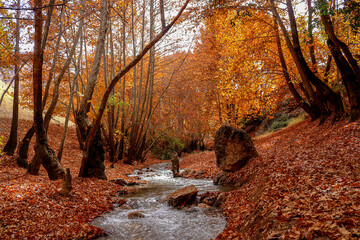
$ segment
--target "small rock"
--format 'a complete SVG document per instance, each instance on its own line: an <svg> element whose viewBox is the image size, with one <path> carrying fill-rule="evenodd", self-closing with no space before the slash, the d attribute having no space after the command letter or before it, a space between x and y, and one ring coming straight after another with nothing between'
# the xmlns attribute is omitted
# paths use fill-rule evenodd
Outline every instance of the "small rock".
<svg viewBox="0 0 360 240"><path fill-rule="evenodd" d="M127 182L127 186L130 186L139 185L139 183L134 181L130 182Z"/></svg>
<svg viewBox="0 0 360 240"><path fill-rule="evenodd" d="M158 201L161 203L166 203L168 201L169 197L170 196L162 196Z"/></svg>
<svg viewBox="0 0 360 240"><path fill-rule="evenodd" d="M203 203L204 203L210 206L213 206L217 198L220 193L218 192L205 192L207 193L203 193L200 197L200 202Z"/></svg>
<svg viewBox="0 0 360 240"><path fill-rule="evenodd" d="M190 212L191 210L191 208L189 207L183 207L182 210L186 212Z"/></svg>
<svg viewBox="0 0 360 240"><path fill-rule="evenodd" d="M205 172L204 170L202 170L198 171L195 175L195 179L197 179L202 178L202 177Z"/></svg>
<svg viewBox="0 0 360 240"><path fill-rule="evenodd" d="M119 185L123 186L126 185L126 181L122 179L112 179L111 182L112 182Z"/></svg>
<svg viewBox="0 0 360 240"><path fill-rule="evenodd" d="M117 195L119 197L121 197L127 194L128 192L125 190L121 189L121 191L120 189Z"/></svg>
<svg viewBox="0 0 360 240"><path fill-rule="evenodd" d="M170 195L168 200L168 204L173 207L181 207L183 206L192 204L196 199L197 194L198 192L197 188L193 185L191 185L175 191L175 192Z"/></svg>
<svg viewBox="0 0 360 240"><path fill-rule="evenodd" d="M124 210L130 210L133 208L131 206L127 204L124 204L120 206L119 209Z"/></svg>
<svg viewBox="0 0 360 240"><path fill-rule="evenodd" d="M204 203L201 203L197 205L197 207L207 209L211 208L212 207Z"/></svg>
<svg viewBox="0 0 360 240"><path fill-rule="evenodd" d="M193 169L194 170L191 170L189 174L190 176L194 176L197 172L197 171Z"/></svg>
<svg viewBox="0 0 360 240"><path fill-rule="evenodd" d="M220 194L215 202L214 207L218 207L217 208L219 207L223 204L227 197L225 193L224 192Z"/></svg>
<svg viewBox="0 0 360 240"><path fill-rule="evenodd" d="M224 172L221 172L215 176L213 180L213 184L216 185L224 185L224 184L226 181L226 175L228 175Z"/></svg>
<svg viewBox="0 0 360 240"><path fill-rule="evenodd" d="M128 213L128 217L129 219L144 218L145 216L143 211L133 211Z"/></svg>
<svg viewBox="0 0 360 240"><path fill-rule="evenodd" d="M180 172L180 176L185 178L189 175L190 171L190 169L185 169L184 172L183 170L181 174Z"/></svg>

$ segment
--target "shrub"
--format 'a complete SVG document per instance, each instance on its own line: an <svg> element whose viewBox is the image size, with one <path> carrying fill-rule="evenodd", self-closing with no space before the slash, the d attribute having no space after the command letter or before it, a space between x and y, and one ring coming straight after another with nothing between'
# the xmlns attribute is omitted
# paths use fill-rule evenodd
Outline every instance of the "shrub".
<svg viewBox="0 0 360 240"><path fill-rule="evenodd" d="M271 124L267 132L273 132L281 129L282 128L294 125L304 120L305 120L305 115L302 114L296 117L292 117L289 115L283 115L281 116L275 121Z"/></svg>
<svg viewBox="0 0 360 240"><path fill-rule="evenodd" d="M271 124L269 128L269 132L273 132L285 127L287 127L290 121L291 117L287 115L281 115L278 119Z"/></svg>
<svg viewBox="0 0 360 240"><path fill-rule="evenodd" d="M183 150L185 146L183 142L179 139L178 138L166 135L157 140L157 142L152 149L151 152L154 156L163 160L167 160L171 158L171 154L174 152L179 152Z"/></svg>

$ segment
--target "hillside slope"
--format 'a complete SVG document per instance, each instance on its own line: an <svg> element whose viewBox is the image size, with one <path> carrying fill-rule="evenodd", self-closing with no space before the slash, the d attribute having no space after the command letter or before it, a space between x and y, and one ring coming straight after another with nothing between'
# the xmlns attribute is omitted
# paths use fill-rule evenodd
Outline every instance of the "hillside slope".
<svg viewBox="0 0 360 240"><path fill-rule="evenodd" d="M2 102L0 106L0 117L3 118L8 118L10 122L11 117L12 119L13 92L13 87L10 87L6 94L5 94ZM32 110L22 106L20 106L19 109L19 119L26 120L33 120L33 112ZM65 118L60 116L53 116L51 122L54 123L62 124L65 122ZM0 80L0 98L6 89L7 88L7 84ZM75 126L74 122L69 121L69 126Z"/></svg>
<svg viewBox="0 0 360 240"><path fill-rule="evenodd" d="M226 229L216 239L326 239L360 239L360 121L348 124L344 121L331 125L330 120L319 127L316 122L305 121L254 141L260 157L253 159L242 169L238 173L228 174L227 180L239 186L238 190L228 193L228 197L222 208L228 222ZM201 171L202 166L216 168L213 154L201 154L202 164L191 164L197 171Z"/></svg>

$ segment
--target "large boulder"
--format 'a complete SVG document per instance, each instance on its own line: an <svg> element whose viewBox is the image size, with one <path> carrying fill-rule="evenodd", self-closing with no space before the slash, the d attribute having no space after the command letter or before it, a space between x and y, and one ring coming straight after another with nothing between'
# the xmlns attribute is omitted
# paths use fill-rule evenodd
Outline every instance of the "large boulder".
<svg viewBox="0 0 360 240"><path fill-rule="evenodd" d="M217 163L217 166L222 170L228 172L233 172L237 171L246 165L249 159L258 156L258 154L255 148L250 136L243 131L229 126L222 126L217 130L215 137L215 145L214 145Z"/></svg>
<svg viewBox="0 0 360 240"><path fill-rule="evenodd" d="M173 207L182 207L186 205L190 205L195 201L198 191L198 189L193 185L191 185L177 190L169 196L168 200L168 204Z"/></svg>

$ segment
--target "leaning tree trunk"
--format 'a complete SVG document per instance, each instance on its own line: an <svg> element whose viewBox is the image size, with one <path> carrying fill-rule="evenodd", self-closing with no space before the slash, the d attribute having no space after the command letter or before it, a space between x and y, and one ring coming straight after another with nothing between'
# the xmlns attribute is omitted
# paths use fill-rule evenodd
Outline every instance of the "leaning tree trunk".
<svg viewBox="0 0 360 240"><path fill-rule="evenodd" d="M290 91L294 97L296 101L310 116L312 120L313 121L319 118L320 116L320 112L313 109L312 109L310 105L306 103L296 89L290 78L287 67L285 59L283 54L280 37L279 33L278 26L276 19L274 19L275 32L276 40L280 62L283 74L284 77L287 85Z"/></svg>
<svg viewBox="0 0 360 240"><path fill-rule="evenodd" d="M335 33L333 24L328 12L322 12L321 19L329 38L328 44L335 61L342 77L344 82L345 87L348 95L349 101L351 107L350 112L350 121L355 121L360 118L360 68L357 62L350 51L348 46L337 37ZM326 6L323 0L319 2L322 6ZM336 55L337 59L335 59Z"/></svg>
<svg viewBox="0 0 360 240"><path fill-rule="evenodd" d="M348 97L350 105L350 121L356 121L360 116L360 86L356 80L356 75L348 62L342 53L339 47L337 47L329 38L327 42L329 47L329 48L342 78Z"/></svg>
<svg viewBox="0 0 360 240"><path fill-rule="evenodd" d="M34 161L31 162L27 171L31 174L38 174L39 169L41 164L43 165L47 172L50 179L54 180L65 177L65 173L63 169L59 163L53 151L48 145L47 141L47 137L42 116L42 79L43 57L43 50L41 45L42 41L42 0L38 0L34 9L35 15L35 32L33 66L33 86L34 108L34 121L36 137L35 148L35 156Z"/></svg>
<svg viewBox="0 0 360 240"><path fill-rule="evenodd" d="M292 56L303 81L305 89L309 94L311 98L314 102L321 112L321 116L320 123L323 123L330 114L330 109L326 105L327 101L333 108L335 115L334 119L338 119L344 112L341 97L337 94L317 77L311 70L306 61L302 53L300 45L294 12L292 6L291 0L286 0L290 23L291 27L292 37L292 41L290 40L290 36L280 16L275 7L274 0L270 0L272 11L278 22L283 33L289 50ZM312 90L312 85L316 88L316 92Z"/></svg>

